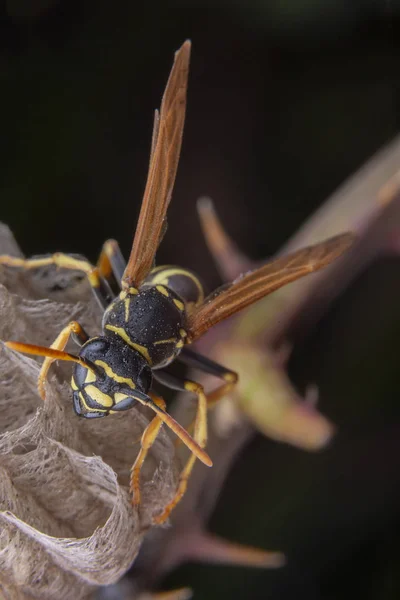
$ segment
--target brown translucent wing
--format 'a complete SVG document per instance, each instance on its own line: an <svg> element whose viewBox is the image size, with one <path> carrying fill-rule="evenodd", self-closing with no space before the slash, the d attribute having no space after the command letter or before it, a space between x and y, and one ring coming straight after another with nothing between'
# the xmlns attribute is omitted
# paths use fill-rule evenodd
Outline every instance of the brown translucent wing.
<svg viewBox="0 0 400 600"><path fill-rule="evenodd" d="M222 287L205 299L204 303L189 316L188 329L188 337L191 342L197 339L213 326L281 287L328 265L341 255L353 242L355 238L352 233L345 233L326 240L315 245L303 248L293 253L281 257L266 264L261 267L242 276L232 283Z"/></svg>
<svg viewBox="0 0 400 600"><path fill-rule="evenodd" d="M186 100L190 50L191 46L190 41L186 41L175 55L175 59L162 100L160 114L156 110L154 125L149 169L147 181L137 227L129 260L123 275L122 282L124 288L132 285L139 286L153 266L154 258L165 228L166 214L171 197L179 160L186 109Z"/></svg>

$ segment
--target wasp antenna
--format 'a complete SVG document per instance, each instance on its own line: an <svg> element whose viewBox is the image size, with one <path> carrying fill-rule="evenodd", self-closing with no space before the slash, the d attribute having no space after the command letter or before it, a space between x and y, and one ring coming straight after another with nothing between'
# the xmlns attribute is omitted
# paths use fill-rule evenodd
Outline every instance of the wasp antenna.
<svg viewBox="0 0 400 600"><path fill-rule="evenodd" d="M9 348L21 353L52 358L54 360L60 360L74 362L81 365L85 368L89 369L97 374L98 372L97 368L91 362L69 353L51 348L30 344L12 341L3 342Z"/></svg>

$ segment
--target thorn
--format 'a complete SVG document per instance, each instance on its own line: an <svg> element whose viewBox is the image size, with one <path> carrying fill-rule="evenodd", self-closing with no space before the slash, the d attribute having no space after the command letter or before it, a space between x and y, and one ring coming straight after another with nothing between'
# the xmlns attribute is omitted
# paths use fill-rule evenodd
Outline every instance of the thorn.
<svg viewBox="0 0 400 600"><path fill-rule="evenodd" d="M225 230L215 210L213 202L209 197L201 197L197 203L197 208L204 237L216 265L224 281L233 281L242 273L254 268L254 264L242 254Z"/></svg>
<svg viewBox="0 0 400 600"><path fill-rule="evenodd" d="M311 408L316 408L318 403L319 397L319 389L316 383L310 383L307 387L305 392L304 401L307 406Z"/></svg>
<svg viewBox="0 0 400 600"><path fill-rule="evenodd" d="M399 193L400 189L400 170L394 176L390 178L388 182L379 190L378 195L378 204L382 206L386 206L392 202L396 197Z"/></svg>
<svg viewBox="0 0 400 600"><path fill-rule="evenodd" d="M284 369L291 355L293 348L293 343L288 340L284 339L275 349L272 357L274 362L275 367L280 369Z"/></svg>
<svg viewBox="0 0 400 600"><path fill-rule="evenodd" d="M228 565L234 565L246 567L261 568L275 568L282 567L285 563L285 558L283 554L279 552L272 552L249 546L234 543L201 530L192 532L185 541L185 557L207 563L220 563Z"/></svg>

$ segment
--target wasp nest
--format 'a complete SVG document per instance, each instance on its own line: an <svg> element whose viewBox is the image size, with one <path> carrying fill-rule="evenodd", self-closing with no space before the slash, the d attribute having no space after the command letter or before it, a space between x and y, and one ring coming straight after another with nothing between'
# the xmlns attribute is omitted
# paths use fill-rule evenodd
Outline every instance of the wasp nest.
<svg viewBox="0 0 400 600"><path fill-rule="evenodd" d="M154 515L161 511L175 489L177 469L175 462L173 444L163 431L146 461L142 476L142 504L139 512L132 507L128 491L129 472L137 454L141 435L152 416L139 408L103 419L80 419L73 413L70 386L71 368L66 362L52 367L47 387L46 402L42 401L37 391L37 380L41 360L15 353L0 344L0 503L0 589L2 598L79 599L88 597L97 586L116 582L134 561L145 533ZM0 267L0 339L24 341L49 346L64 326L71 320L78 320L92 336L100 332L101 312L92 297L88 284L80 273L60 271L52 267L33 272ZM19 250L6 226L0 226L0 254L20 255Z"/></svg>

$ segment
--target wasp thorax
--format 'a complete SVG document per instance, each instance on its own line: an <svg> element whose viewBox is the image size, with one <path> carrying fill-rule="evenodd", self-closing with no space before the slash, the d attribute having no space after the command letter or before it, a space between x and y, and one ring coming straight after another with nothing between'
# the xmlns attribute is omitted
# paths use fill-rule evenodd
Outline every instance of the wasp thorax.
<svg viewBox="0 0 400 600"><path fill-rule="evenodd" d="M132 288L122 291L105 312L103 319L103 329L105 337L112 340L117 339L122 341L129 347L139 352L147 362L151 368L162 368L174 360L184 345L185 332L185 304L174 291L162 285L143 285L138 292Z"/></svg>
<svg viewBox="0 0 400 600"><path fill-rule="evenodd" d="M152 377L151 370L145 359L135 350L117 340L110 340L103 337L96 337L83 344L79 356L85 359L92 368L86 368L80 365L76 365L71 382L75 412L81 416L92 418L105 416L111 413L126 410L135 405L135 390L146 394L151 385Z"/></svg>

